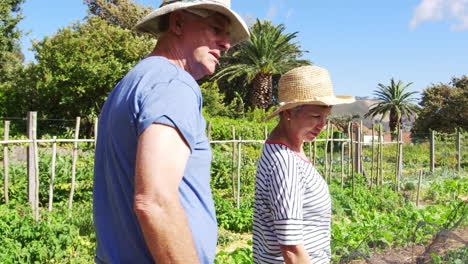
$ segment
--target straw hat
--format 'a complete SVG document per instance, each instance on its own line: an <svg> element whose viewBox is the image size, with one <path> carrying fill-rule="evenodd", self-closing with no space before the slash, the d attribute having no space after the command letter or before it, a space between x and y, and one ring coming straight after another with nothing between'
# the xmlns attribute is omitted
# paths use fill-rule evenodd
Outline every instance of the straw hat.
<svg viewBox="0 0 468 264"><path fill-rule="evenodd" d="M250 34L247 25L239 15L230 9L230 0L164 0L158 9L154 10L139 21L134 28L136 30L142 32L151 33L156 35L160 33L159 26L159 18L164 15L174 11L183 9L188 11L195 10L193 13L199 14L204 12L197 12L196 9L200 10L205 9L214 11L224 15L230 20L231 26L231 32L230 41L232 46L240 42L249 38Z"/></svg>
<svg viewBox="0 0 468 264"><path fill-rule="evenodd" d="M293 108L297 106L306 104L321 105L325 105L330 106L340 104L346 104L355 102L355 97L346 95L336 96L334 95L332 83L328 72L326 69L316 66L301 66L283 74L279 82L278 93L278 97L279 107L265 119L267 120L277 115L282 111Z"/></svg>

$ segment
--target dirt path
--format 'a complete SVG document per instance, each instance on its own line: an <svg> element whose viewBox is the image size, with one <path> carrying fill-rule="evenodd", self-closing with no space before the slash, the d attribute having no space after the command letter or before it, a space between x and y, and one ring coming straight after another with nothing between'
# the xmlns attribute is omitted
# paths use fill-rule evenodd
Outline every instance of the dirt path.
<svg viewBox="0 0 468 264"><path fill-rule="evenodd" d="M449 252L447 251L452 251L462 247L468 246L468 226L463 226L452 232L441 232L433 239L431 243L426 246L419 245L409 246L403 248L391 249L387 249L375 254L370 258L366 260L354 260L347 263L362 264L366 263L377 264L419 264L426 263L432 260L431 253L433 253L439 256L443 256Z"/></svg>

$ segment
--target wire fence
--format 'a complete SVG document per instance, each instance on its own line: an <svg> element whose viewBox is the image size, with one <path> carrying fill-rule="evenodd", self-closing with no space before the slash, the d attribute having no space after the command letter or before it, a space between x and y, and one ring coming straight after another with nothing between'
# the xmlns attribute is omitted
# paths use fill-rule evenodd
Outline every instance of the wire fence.
<svg viewBox="0 0 468 264"><path fill-rule="evenodd" d="M337 139L333 132L334 125L329 122L327 128L325 138L316 140L305 144L305 151L313 165L320 166L320 170L325 179L329 182L338 176L343 187L345 180L351 181L354 195L354 184L356 175L361 174L365 177L370 187L386 184L385 178L390 178L396 191L400 190L403 173L403 166L405 157L404 146L412 144L404 142L403 131L399 130L396 141L384 141L384 131L376 127L364 134L362 125L349 123L347 130ZM4 136L0 143L3 147L3 190L5 203L9 203L9 146L15 145L24 146L26 150L28 188L28 200L31 204L35 218L39 220L39 146L52 146L52 153L49 189L49 204L48 209L52 210L57 149L57 144L62 143L73 144L70 187L68 207L70 210L73 205L73 199L76 186L76 168L80 143L88 143L88 150L94 151L98 133L97 118L94 123L94 138L79 138L81 118L77 116L70 138L58 138L54 136L50 138L38 138L38 132L37 125L38 121L36 112L29 112L26 118L20 118L5 120L3 128ZM241 177L243 170L243 147L253 144L261 146L267 137L269 130L265 127L263 139L244 139L236 135L235 128L232 128L232 140L211 140L211 134L212 124L209 122L207 132L211 144L232 145L231 168L233 197L237 198L237 207L240 203ZM437 158L446 158L447 153L437 156L436 151L437 147L449 143L455 146L455 151L450 151L450 156L456 159L456 167L458 171L462 171L463 134L459 131L453 134L438 134L432 131L430 141L430 151L425 152L428 158L427 170L433 173L436 169L436 165L441 163ZM26 121L27 139L9 139L10 123L15 120ZM388 168L386 168L387 177L384 177L384 156L393 163L393 176L388 177ZM417 182L420 189L423 166L413 170L414 177L412 182ZM72 120L59 119L47 119L47 121L70 122ZM386 150L385 146L391 146L390 152ZM450 137L449 141L441 141Z"/></svg>

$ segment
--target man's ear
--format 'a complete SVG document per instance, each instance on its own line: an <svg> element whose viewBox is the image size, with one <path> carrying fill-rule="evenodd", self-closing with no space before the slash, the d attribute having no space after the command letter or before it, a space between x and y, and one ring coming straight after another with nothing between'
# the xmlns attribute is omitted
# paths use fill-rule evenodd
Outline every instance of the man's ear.
<svg viewBox="0 0 468 264"><path fill-rule="evenodd" d="M175 11L171 13L169 19L169 31L173 32L175 35L180 36L182 33L182 29L184 22L184 14L180 11Z"/></svg>

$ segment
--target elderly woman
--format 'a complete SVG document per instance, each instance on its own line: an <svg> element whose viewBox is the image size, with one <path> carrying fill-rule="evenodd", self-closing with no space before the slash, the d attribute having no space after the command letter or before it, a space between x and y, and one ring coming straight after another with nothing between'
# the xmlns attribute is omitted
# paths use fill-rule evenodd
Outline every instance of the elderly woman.
<svg viewBox="0 0 468 264"><path fill-rule="evenodd" d="M279 97L280 107L266 118L268 119L279 114L279 122L267 139L257 168L255 194L253 238L253 247L254 263L329 263L331 258L330 241L331 203L328 187L325 181L306 157L303 148L303 143L307 141L313 141L325 127L327 117L330 113L332 105L354 102L354 98L350 96L334 96L332 84L327 70L316 66L304 66L292 70L283 75L279 83Z"/></svg>

